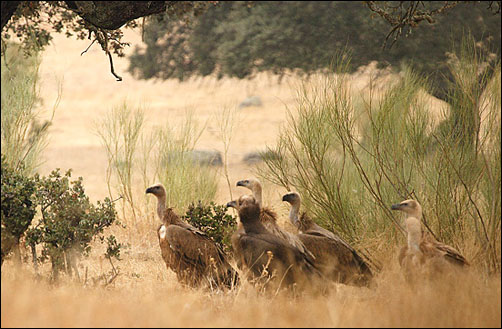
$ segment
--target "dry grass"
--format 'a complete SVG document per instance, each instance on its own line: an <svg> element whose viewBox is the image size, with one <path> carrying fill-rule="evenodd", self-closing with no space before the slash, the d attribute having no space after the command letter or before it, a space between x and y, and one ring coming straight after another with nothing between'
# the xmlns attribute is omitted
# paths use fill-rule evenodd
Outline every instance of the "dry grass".
<svg viewBox="0 0 502 329"><path fill-rule="evenodd" d="M371 288L358 288L339 285L327 296L314 298L307 296L294 299L283 295L269 296L260 295L247 284L232 292L217 294L181 287L171 273L167 273L159 257L128 259L121 264L122 272L114 285L107 288L97 287L85 287L65 281L56 287L35 280L30 272L11 272L13 268L7 264L2 272L2 327L36 327L41 326L76 327L157 327L161 326L188 327L258 327L270 326L325 327L500 327L500 277L488 278L474 270L454 280L433 284L424 283L416 290L404 283L400 272L393 261L386 264L386 269L376 278L376 286ZM159 252L152 247L151 252Z"/></svg>
<svg viewBox="0 0 502 329"><path fill-rule="evenodd" d="M157 327L161 326L196 327L261 327L266 326L323 327L327 326L374 327L501 327L501 280L499 274L491 278L474 267L462 276L435 284L424 283L415 291L404 282L396 260L398 250L389 250L379 241L371 242L384 269L375 279L375 285L369 289L337 285L328 296L292 298L283 295L265 296L246 284L232 292L218 294L181 287L172 272L167 270L161 258L155 231L157 222L152 208L142 220L135 222L127 218L120 219L127 224L127 229L111 228L119 241L129 243L118 263L120 274L113 283L105 287L93 279L110 271L110 265L102 258L103 246L96 243L89 258L82 260L79 270L82 278L87 269L87 281L85 287L66 279L56 286L51 285L44 279L37 279L30 265L24 263L19 269L10 259L4 262L1 275L1 327ZM228 172L230 183L253 175L252 169L241 162L244 153L260 150L275 143L281 124L285 122L286 105L294 107L296 77L286 78L280 86L274 77L263 75L252 81L203 79L181 83L174 81L159 82L134 80L125 72L128 61L116 58L115 69L125 80L119 83L109 73L108 61L99 48L95 46L81 58L80 53L88 44L56 36L54 45L44 53L41 67L43 104L51 104L57 96L57 80L64 75L63 95L51 128L49 147L45 153L47 160L40 172L45 175L55 168L74 169L73 177L83 176L87 193L93 201L102 199L108 195L105 179L107 159L98 137L92 132L92 121L125 99L131 103L145 102L147 109L144 115L153 122L160 120L182 120L187 108L193 108L200 123L209 122L197 146L201 149L215 149L223 152L224 144L218 137L219 128L214 115L252 95L260 95L265 106L240 109L241 122L237 124L228 153ZM291 228L285 220L288 208L279 201L285 190L264 184L264 203L279 212L281 225ZM222 172L215 202L222 203L231 200L226 178ZM138 34L128 33L128 40L138 43L140 38ZM235 196L246 192L232 185L231 193ZM41 271L45 278L50 269L45 264Z"/></svg>

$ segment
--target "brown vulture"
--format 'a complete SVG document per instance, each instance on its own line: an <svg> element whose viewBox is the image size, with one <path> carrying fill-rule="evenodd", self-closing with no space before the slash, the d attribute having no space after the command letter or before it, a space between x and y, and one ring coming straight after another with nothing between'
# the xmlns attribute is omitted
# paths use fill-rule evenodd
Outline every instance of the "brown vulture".
<svg viewBox="0 0 502 329"><path fill-rule="evenodd" d="M255 179L247 179L238 181L236 185L239 186L245 187L252 191L254 197L260 208L260 220L267 230L273 234L285 240L289 243L297 248L302 252L308 254L309 257L314 257L312 253L307 249L303 243L298 237L297 235L287 231L279 226L277 223L277 217L276 213L269 208L262 206L262 189L261 185L259 181ZM243 229L241 224L238 225L238 231Z"/></svg>
<svg viewBox="0 0 502 329"><path fill-rule="evenodd" d="M267 287L272 287L278 289L286 287L295 287L300 290L308 287L316 292L321 286L323 277L314 264L312 259L296 248L267 230L260 220L260 208L255 198L250 195L243 195L237 200L229 202L227 206L238 209L240 220L243 226L243 232L235 232L232 236L232 243L237 260L248 269L251 278Z"/></svg>
<svg viewBox="0 0 502 329"><path fill-rule="evenodd" d="M165 188L159 183L148 188L145 192L154 194L158 199L157 211L162 223L157 230L161 252L163 258L167 267L175 272L179 281L190 286L195 287L206 285L210 287L224 287L231 288L238 283L238 274L231 266L227 260L225 253L203 232L180 219L178 215L170 208L166 208L166 195Z"/></svg>
<svg viewBox="0 0 502 329"><path fill-rule="evenodd" d="M426 270L432 275L443 272L448 268L453 268L449 265L455 265L459 268L469 264L465 258L455 249L445 244L438 241L428 232L423 231L421 226L422 208L420 204L414 200L410 199L391 206L391 210L399 210L406 213L405 224L407 235L407 245L401 249L398 260L408 279L412 279L413 273L422 270Z"/></svg>
<svg viewBox="0 0 502 329"><path fill-rule="evenodd" d="M358 285L367 285L372 278L372 273L369 267L366 263L348 243L334 233L323 228L318 225L304 212L299 216L301 201L300 195L294 191L283 196L282 200L291 204L289 219L298 228L299 232L298 237L304 244L314 255L317 266L325 276L339 283Z"/></svg>

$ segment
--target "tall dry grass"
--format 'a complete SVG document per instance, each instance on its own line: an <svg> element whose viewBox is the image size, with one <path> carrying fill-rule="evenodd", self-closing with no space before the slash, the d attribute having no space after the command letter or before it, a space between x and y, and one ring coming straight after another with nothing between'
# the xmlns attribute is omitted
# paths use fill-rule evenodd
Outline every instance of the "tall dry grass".
<svg viewBox="0 0 502 329"><path fill-rule="evenodd" d="M40 123L43 110L38 83L39 79L40 54L36 53L28 57L24 57L19 46L12 43L8 48L8 52L2 55L1 62L1 146L2 152L10 166L26 175L33 174L43 162L43 152L48 143L48 130L61 96L61 84L59 84L58 94L52 109L52 118Z"/></svg>
<svg viewBox="0 0 502 329"><path fill-rule="evenodd" d="M142 236L149 233L159 222L156 216L156 199L145 193L146 188L158 182L166 186L166 200L168 207L173 207L178 214L183 215L190 203L200 201L205 205L213 200L217 189L217 170L194 160L191 153L204 129L195 118L193 112L187 110L183 121L177 123L167 119L150 122L144 117L147 106L134 106L125 101L115 106L103 117L94 121L94 131L99 137L108 159L106 178L110 199L118 201L119 217L128 233L126 240L144 241Z"/></svg>
<svg viewBox="0 0 502 329"><path fill-rule="evenodd" d="M229 293L217 294L181 287L171 273L167 273L160 260L146 260L140 257L130 257L126 264L120 265L127 269L116 281L114 285L106 288L96 287L83 287L67 281L55 287L43 282L37 282L31 273L2 271L2 315L2 327L33 326L95 327L99 326L116 327L322 327L500 327L500 277L488 277L474 269L461 277L438 284L425 283L415 290L403 282L403 278L392 257L384 265L385 270L376 277L376 286L370 289L339 285L329 295L315 298L307 296L294 299L283 295L264 296L247 284Z"/></svg>

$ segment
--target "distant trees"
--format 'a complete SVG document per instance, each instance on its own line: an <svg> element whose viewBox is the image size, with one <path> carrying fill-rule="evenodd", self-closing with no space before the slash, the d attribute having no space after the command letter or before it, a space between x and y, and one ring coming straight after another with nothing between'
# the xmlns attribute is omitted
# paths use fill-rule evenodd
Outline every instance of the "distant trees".
<svg viewBox="0 0 502 329"><path fill-rule="evenodd" d="M362 2L282 1L256 1L254 2L221 2L190 21L168 19L164 16L151 17L144 30L146 50L137 49L131 57L130 69L137 77L147 79L154 77L162 79L175 78L183 80L195 75L206 75L215 74L219 77L228 76L241 78L252 77L256 72L269 71L280 74L293 70L306 74L329 67L334 53L345 47L352 55L351 66L353 70L374 60L384 64L398 66L403 62L412 63L414 67L431 77L436 83L441 99L446 97L446 83L444 77L447 73L448 51L451 51L453 41L458 41L469 31L478 42L480 48L500 54L500 16L487 8L489 3L461 3L445 13L434 17L435 24L423 23L409 30L407 39L403 36L390 48L383 49L383 44L391 28L387 22L372 11ZM439 3L423 2L420 7L433 8Z"/></svg>
<svg viewBox="0 0 502 329"><path fill-rule="evenodd" d="M57 32L98 43L109 58L112 74L121 79L113 70L112 53L123 57L123 48L129 44L123 40L121 28L145 24L146 51L136 53L131 60L131 70L139 77L148 79L152 77L185 79L193 75L206 75L214 73L220 76L250 77L256 72L265 70L280 73L291 69L306 73L327 67L331 63L333 51L345 46L352 51L353 68L373 60L394 65L412 58L416 67L426 73L440 76L448 71L445 64L452 36L459 41L462 33L468 30L485 46L490 42L495 47L492 51L500 54L500 1L463 2L453 1L383 1L379 2L263 1L109 1L97 2L75 1L3 1L1 18L2 30L2 54L4 54L9 37L14 34L20 38L22 48L27 52L43 49L52 40L51 33ZM383 51L382 46L388 40L398 43ZM142 17L147 19L142 22L135 20Z"/></svg>

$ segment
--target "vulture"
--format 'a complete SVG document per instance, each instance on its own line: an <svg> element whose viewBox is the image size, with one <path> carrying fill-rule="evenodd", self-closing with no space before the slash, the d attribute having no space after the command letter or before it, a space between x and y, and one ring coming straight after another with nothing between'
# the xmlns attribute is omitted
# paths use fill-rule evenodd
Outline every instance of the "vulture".
<svg viewBox="0 0 502 329"><path fill-rule="evenodd" d="M334 233L323 228L318 225L304 212L299 217L299 212L301 201L300 195L294 191L283 196L282 200L291 204L289 219L298 228L299 232L298 237L304 244L314 255L317 266L325 276L336 282L355 285L359 286L368 285L373 276L369 267L365 262L350 245Z"/></svg>
<svg viewBox="0 0 502 329"><path fill-rule="evenodd" d="M469 264L465 258L455 249L445 244L438 241L428 232L423 231L421 226L422 208L420 204L414 200L410 199L391 206L391 210L399 210L406 213L405 224L407 235L407 245L402 248L398 258L400 265L405 271L405 274L409 280L412 274L420 269L431 270L430 274L440 273L452 265L456 266L460 268Z"/></svg>
<svg viewBox="0 0 502 329"><path fill-rule="evenodd" d="M258 282L262 281L266 287L273 287L278 289L286 287L295 287L301 290L308 287L315 290L324 277L316 267L311 258L294 246L268 231L259 219L261 211L257 201L252 195L243 195L239 199L229 202L226 206L237 208L243 231L236 231L232 236L232 243L235 255L240 263L248 269L251 277Z"/></svg>
<svg viewBox="0 0 502 329"><path fill-rule="evenodd" d="M307 254L311 258L315 257L305 246L303 242L299 239L297 235L289 232L281 228L277 223L277 214L267 207L262 207L262 189L261 185L259 181L255 179L247 179L238 181L236 185L248 188L253 194L253 196L261 210L260 211L260 220L267 230L273 234L285 240L290 244L296 247L303 253ZM243 229L240 223L237 229L242 231Z"/></svg>
<svg viewBox="0 0 502 329"><path fill-rule="evenodd" d="M157 231L162 257L166 264L167 268L175 272L179 281L184 284L194 287L198 287L207 283L210 287L222 287L231 288L238 283L238 274L230 265L224 252L203 232L180 219L178 215L174 212L172 208L166 208L166 194L165 189L162 184L157 184L147 188L146 193L151 193L157 197L158 202L157 209L157 213L162 222Z"/></svg>

